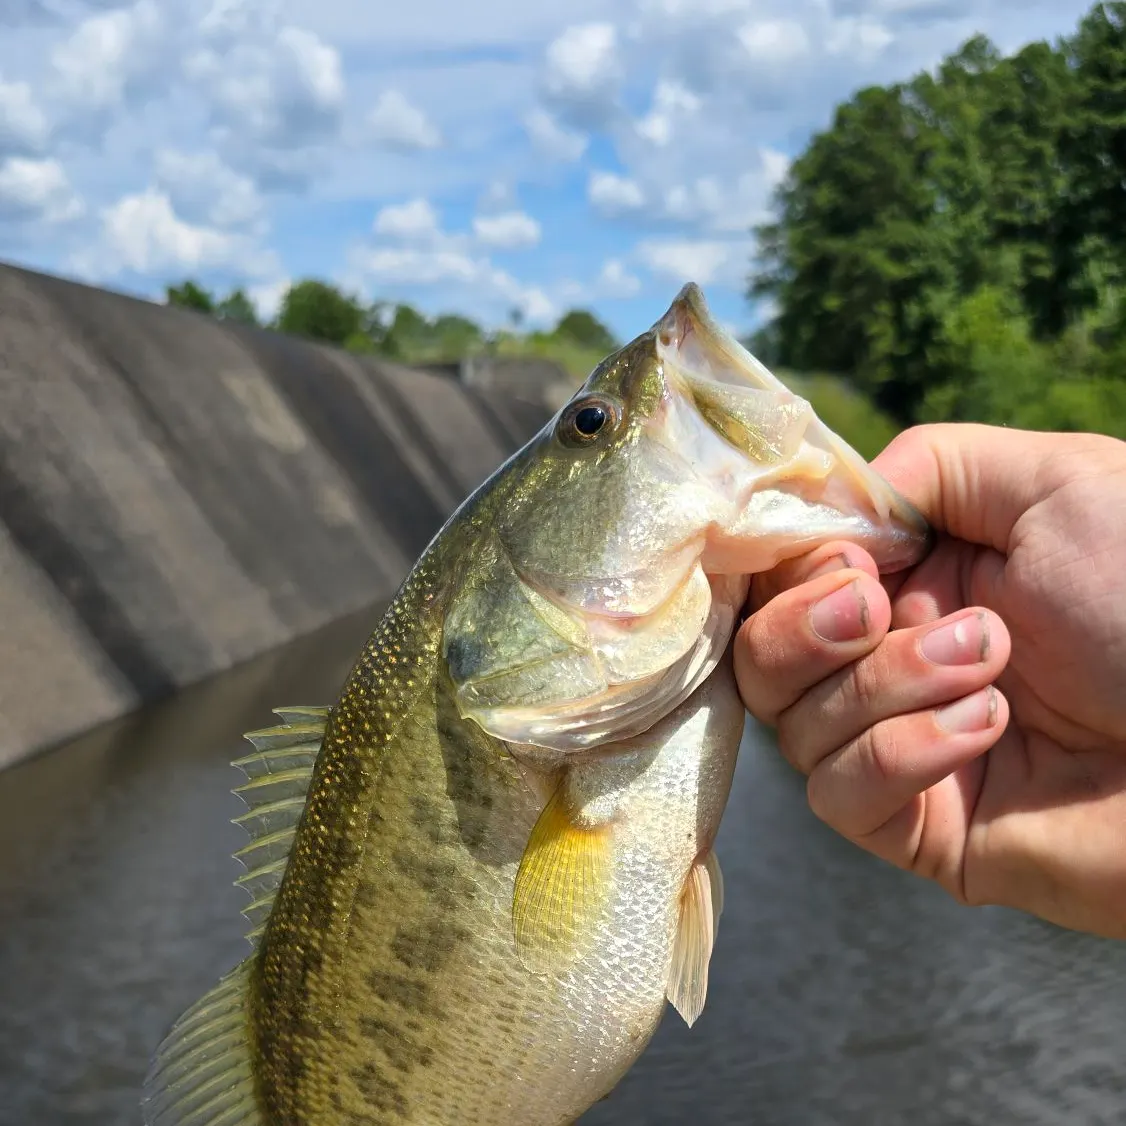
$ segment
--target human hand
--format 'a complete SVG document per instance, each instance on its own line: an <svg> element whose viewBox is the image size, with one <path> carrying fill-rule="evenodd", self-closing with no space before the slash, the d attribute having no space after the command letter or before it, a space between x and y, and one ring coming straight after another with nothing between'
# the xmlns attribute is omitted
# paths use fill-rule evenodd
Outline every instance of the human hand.
<svg viewBox="0 0 1126 1126"><path fill-rule="evenodd" d="M941 536L935 550L914 570L879 581L872 557L846 542L825 546L754 579L750 615L736 638L735 668L744 702L754 716L777 727L782 754L808 777L808 800L816 814L847 838L891 863L936 881L963 904L1005 904L1073 929L1126 939L1126 443L1095 435L1042 434L963 424L917 427L900 435L872 464L928 517Z"/></svg>

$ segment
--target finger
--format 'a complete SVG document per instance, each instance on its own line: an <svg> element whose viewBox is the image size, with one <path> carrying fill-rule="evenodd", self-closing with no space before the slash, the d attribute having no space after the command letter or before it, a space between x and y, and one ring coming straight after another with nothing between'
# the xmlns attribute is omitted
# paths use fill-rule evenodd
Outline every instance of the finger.
<svg viewBox="0 0 1126 1126"><path fill-rule="evenodd" d="M851 543L837 540L804 554L782 562L770 570L753 576L750 603L752 610L757 610L779 594L822 575L845 569L859 569L875 578L879 577L877 565L869 553Z"/></svg>
<svg viewBox="0 0 1126 1126"><path fill-rule="evenodd" d="M778 595L744 622L736 636L733 665L745 707L758 719L769 724L820 680L870 652L886 635L892 611L885 590L875 578L860 569L846 569L829 573Z"/></svg>
<svg viewBox="0 0 1126 1126"><path fill-rule="evenodd" d="M915 571L908 573L906 580L893 598L893 628L898 629L927 624L949 615L966 606L986 606L1005 614L1001 591L1007 561L1000 552L951 539L943 539L935 550Z"/></svg>
<svg viewBox="0 0 1126 1126"><path fill-rule="evenodd" d="M1049 455L1059 443L1052 435L965 423L916 426L899 434L871 465L918 508L934 526L960 539L1006 552L1015 521L1047 491L1046 483L1039 479L1037 465L1050 463Z"/></svg>
<svg viewBox="0 0 1126 1126"><path fill-rule="evenodd" d="M890 861L906 867L916 854L921 831L916 818L900 818L899 814L925 792L988 750L998 740L1008 720L1007 701L992 685L938 708L901 715L874 725L819 763L811 774L807 786L808 801L815 814L841 834L876 851Z"/></svg>
<svg viewBox="0 0 1126 1126"><path fill-rule="evenodd" d="M989 611L977 609L961 612L934 625L890 632L874 650L813 686L777 718L778 742L783 755L799 770L809 775L823 759L869 728L895 716L937 706L983 688L999 676L1010 655L1010 637L1001 619Z"/></svg>

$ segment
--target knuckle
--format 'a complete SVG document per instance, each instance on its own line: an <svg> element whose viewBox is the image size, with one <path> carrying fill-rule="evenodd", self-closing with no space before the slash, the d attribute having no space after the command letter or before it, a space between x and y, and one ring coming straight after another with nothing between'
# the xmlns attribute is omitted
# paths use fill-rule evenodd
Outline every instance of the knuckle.
<svg viewBox="0 0 1126 1126"><path fill-rule="evenodd" d="M781 754L788 763L803 774L809 774L810 766L802 752L802 742L798 736L791 713L787 711L778 716L776 730L776 741Z"/></svg>
<svg viewBox="0 0 1126 1126"><path fill-rule="evenodd" d="M855 751L865 776L863 784L868 787L885 787L895 784L903 758L901 744L893 723L881 723L865 730L855 741Z"/></svg>
<svg viewBox="0 0 1126 1126"><path fill-rule="evenodd" d="M834 808L833 795L834 787L831 773L823 768L812 772L807 780L806 787L807 803L814 814L821 821L835 828L833 813Z"/></svg>
<svg viewBox="0 0 1126 1126"><path fill-rule="evenodd" d="M854 665L849 678L849 694L852 698L850 704L864 715L870 714L878 705L881 688L879 679L875 674L872 660L862 660Z"/></svg>

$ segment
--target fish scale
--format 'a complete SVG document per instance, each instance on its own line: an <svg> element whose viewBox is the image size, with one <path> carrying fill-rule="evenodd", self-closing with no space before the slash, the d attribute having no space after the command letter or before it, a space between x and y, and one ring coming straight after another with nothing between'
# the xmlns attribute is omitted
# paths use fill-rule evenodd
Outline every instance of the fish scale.
<svg viewBox="0 0 1126 1126"><path fill-rule="evenodd" d="M731 642L752 572L844 534L865 544L885 571L911 564L930 546L923 521L797 399L711 323L698 290L688 286L658 325L606 360L554 420L471 496L429 545L384 614L332 707L279 707L280 725L250 734L255 751L239 760L250 842L241 850L252 949L247 958L176 1022L156 1053L142 1101L149 1126L564 1126L613 1089L655 1033L669 1001L690 1026L701 1014L724 897L713 845L726 804L745 718L732 670Z"/></svg>

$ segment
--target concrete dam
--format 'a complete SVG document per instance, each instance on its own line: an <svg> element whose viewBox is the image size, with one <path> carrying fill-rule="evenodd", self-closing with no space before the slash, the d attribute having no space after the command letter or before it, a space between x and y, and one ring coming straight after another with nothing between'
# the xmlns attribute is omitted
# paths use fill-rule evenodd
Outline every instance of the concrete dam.
<svg viewBox="0 0 1126 1126"><path fill-rule="evenodd" d="M389 597L424 546L460 501L544 423L549 411L542 401L464 384L451 375L399 366L255 328L225 322L0 264L0 766L9 764Z"/></svg>

